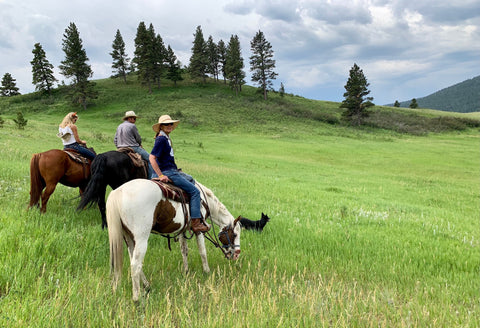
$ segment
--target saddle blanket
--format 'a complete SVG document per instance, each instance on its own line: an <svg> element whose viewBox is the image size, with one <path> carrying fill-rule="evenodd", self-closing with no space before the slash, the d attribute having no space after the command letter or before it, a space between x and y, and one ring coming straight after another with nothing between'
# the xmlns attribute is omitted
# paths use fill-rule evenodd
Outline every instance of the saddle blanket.
<svg viewBox="0 0 480 328"><path fill-rule="evenodd" d="M84 164L89 164L89 163L88 159L84 157L74 149L66 148L68 149L63 150L71 159L77 162Z"/></svg>
<svg viewBox="0 0 480 328"><path fill-rule="evenodd" d="M152 179L151 181L156 183L162 191L166 198L171 199L175 201L184 203L188 203L190 198L188 194L182 189L170 183L166 183L162 182L159 180Z"/></svg>

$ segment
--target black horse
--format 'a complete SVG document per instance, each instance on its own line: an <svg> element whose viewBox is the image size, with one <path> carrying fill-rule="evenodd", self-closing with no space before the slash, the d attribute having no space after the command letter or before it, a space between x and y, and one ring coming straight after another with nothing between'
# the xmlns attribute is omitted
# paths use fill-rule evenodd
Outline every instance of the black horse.
<svg viewBox="0 0 480 328"><path fill-rule="evenodd" d="M137 166L125 152L115 151L109 151L96 156L91 165L91 177L86 187L79 204L76 210L82 210L95 204L98 204L102 219L102 229L107 226L106 217L106 212L105 197L107 185L114 189L131 180L138 178L147 178L148 170L148 162L142 161L142 166Z"/></svg>

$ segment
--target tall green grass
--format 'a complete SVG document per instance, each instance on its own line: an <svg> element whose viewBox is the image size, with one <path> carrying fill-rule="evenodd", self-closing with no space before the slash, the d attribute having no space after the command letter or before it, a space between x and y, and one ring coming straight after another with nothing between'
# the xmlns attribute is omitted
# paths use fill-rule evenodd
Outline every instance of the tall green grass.
<svg viewBox="0 0 480 328"><path fill-rule="evenodd" d="M213 245L206 245L212 274L204 275L194 241L190 241L190 273L182 274L181 254L176 243L169 252L165 238L152 234L143 269L153 288L138 306L132 302L129 266L125 265L122 283L116 293L112 293L107 232L101 230L100 215L96 208L77 213L78 190L59 185L49 201L46 214L40 215L37 209L27 211L29 184L29 161L31 154L60 146L55 134L60 119L71 109L67 106L27 113L28 127L21 132L7 121L0 130L0 318L1 327L310 327L477 327L479 320L480 261L479 182L480 137L477 130L416 136L374 129L357 130L325 123L303 116L285 115L274 102L267 105L250 100L252 96L231 98L227 89L213 89L203 94L195 87L182 89L168 88L152 95L138 97L134 86L109 89L107 80L104 92L109 101L80 113L79 132L99 152L113 149L113 134L124 111L133 109L141 116L137 123L148 151L153 145L151 126L162 112L180 118L183 122L172 134L178 165L211 189L233 214L259 220L262 211L272 219L261 234L243 230L241 238L242 253L238 261L229 263ZM284 107L301 109L302 100L289 96Z"/></svg>

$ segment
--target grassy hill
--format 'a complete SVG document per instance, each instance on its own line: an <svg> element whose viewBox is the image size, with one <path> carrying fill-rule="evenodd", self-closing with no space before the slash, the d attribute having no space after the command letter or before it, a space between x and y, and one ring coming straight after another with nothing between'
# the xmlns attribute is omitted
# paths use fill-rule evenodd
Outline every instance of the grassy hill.
<svg viewBox="0 0 480 328"><path fill-rule="evenodd" d="M18 112L22 112L27 120L38 112L58 117L70 111L78 111L83 116L90 117L103 116L106 121L115 120L128 110L133 110L152 125L161 114L166 113L181 119L192 126L220 131L228 129L247 131L251 130L281 133L283 129L300 128L306 124L320 124L348 128L341 119L340 103L312 100L286 94L283 98L277 93L270 92L268 101L263 101L255 88L246 85L238 97L229 88L221 82L196 83L191 81L184 81L177 87L165 82L161 89L148 94L145 88L139 85L134 77L130 77L127 85L120 80L108 79L96 81L99 96L84 113L65 98L65 87L54 90L51 96L34 93L20 96L0 98L0 116L7 118L15 118ZM414 110L381 106L375 106L363 129L382 129L394 132L418 135L441 132L456 131L480 126L480 115L473 114L467 115L447 115L440 111L424 110ZM279 125L283 128L278 130Z"/></svg>
<svg viewBox="0 0 480 328"><path fill-rule="evenodd" d="M419 107L426 108L430 108L444 111L465 113L474 112L480 112L480 76L478 76L473 78L443 89L425 97L416 98ZM411 100L400 102L400 107L409 107Z"/></svg>

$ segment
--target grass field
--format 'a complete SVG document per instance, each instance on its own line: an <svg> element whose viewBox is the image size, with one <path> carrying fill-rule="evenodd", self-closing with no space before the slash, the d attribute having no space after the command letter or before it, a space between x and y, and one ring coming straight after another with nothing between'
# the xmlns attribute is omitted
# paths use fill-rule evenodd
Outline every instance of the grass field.
<svg viewBox="0 0 480 328"><path fill-rule="evenodd" d="M144 270L153 287L139 305L133 304L128 264L124 268L123 280L116 293L112 294L107 231L101 231L100 213L94 208L76 213L78 190L59 185L50 200L46 214L40 215L37 209L27 211L29 196L29 161L32 153L61 147L55 135L59 121L71 109L65 105L49 104L26 112L27 128L19 131L9 119L0 130L0 311L0 327L400 327L477 327L480 320L480 224L479 220L480 138L478 129L415 136L377 129L356 129L324 123L299 114L304 107L335 115L334 104L304 100L297 98L261 105L244 98L229 100L228 92L218 91L208 97L171 89L141 98L123 94L117 102L107 82L104 93L108 100L80 114L78 125L81 137L99 152L113 150L113 134L124 111L133 109L141 116L137 123L147 151L153 146L153 133L150 127L163 112L183 120L172 134L178 165L214 191L234 216L241 215L257 220L263 211L272 219L261 234L243 230L241 237L242 252L239 261L229 263L213 245L207 244L211 274L204 275L194 241L190 241L190 273L182 274L181 254L176 243L169 252L166 239L151 235ZM3 118L16 117L3 109Z"/></svg>

